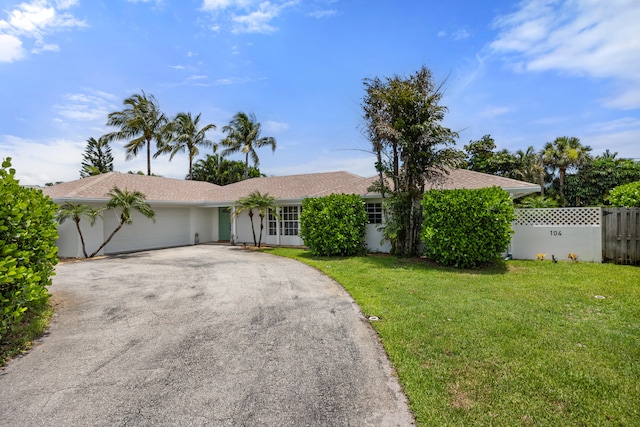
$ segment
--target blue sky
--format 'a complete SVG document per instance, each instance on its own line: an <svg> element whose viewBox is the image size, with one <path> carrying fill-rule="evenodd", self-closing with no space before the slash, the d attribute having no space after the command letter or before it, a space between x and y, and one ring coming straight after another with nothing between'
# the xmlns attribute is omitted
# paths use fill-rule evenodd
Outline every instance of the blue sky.
<svg viewBox="0 0 640 427"><path fill-rule="evenodd" d="M513 151L533 145L537 149L559 136L577 136L597 154L608 148L624 157L640 159L640 8L639 0L556 0L494 1L288 0L30 0L22 1L0 0L0 158L11 157L23 185L78 179L86 140L114 130L105 126L107 114L122 109L122 100L142 90L156 97L162 110L171 117L182 110L202 115L202 123L214 123L219 128L208 135L214 142L222 138L221 128L239 111L253 112L262 124L263 135L277 138L277 151L259 150L261 172L271 175L345 170L362 175L374 175L370 145L362 133L361 104L364 78L411 74L426 64L439 82L446 79L443 103L450 109L444 124L459 132L458 148L489 133L500 147ZM167 155L152 161L152 172L168 177L185 178L188 165L186 155L176 156L170 163ZM116 171L146 170L144 156L126 162L122 142L113 143Z"/></svg>

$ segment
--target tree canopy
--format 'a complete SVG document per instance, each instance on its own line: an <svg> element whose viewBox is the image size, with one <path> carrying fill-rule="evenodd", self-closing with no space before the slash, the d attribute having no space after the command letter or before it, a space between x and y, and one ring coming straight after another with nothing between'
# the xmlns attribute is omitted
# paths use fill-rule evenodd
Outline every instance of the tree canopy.
<svg viewBox="0 0 640 427"><path fill-rule="evenodd" d="M107 139L102 137L97 140L91 136L87 141L87 145L83 157L82 168L80 172L81 178L96 175L113 171L113 161L114 161L111 148Z"/></svg>
<svg viewBox="0 0 640 427"><path fill-rule="evenodd" d="M126 151L127 159L135 157L145 146L147 159L147 175L151 175L151 142L156 141L156 149L161 149L164 145L169 136L168 119L161 111L158 103L153 95L147 95L143 90L140 94L135 94L123 101L125 108L121 111L112 112L108 116L107 125L120 129L103 136L107 141L120 140L128 140L124 147Z"/></svg>
<svg viewBox="0 0 640 427"><path fill-rule="evenodd" d="M256 149L268 146L275 152L276 146L276 140L272 137L261 137L261 126L254 114L247 114L243 112L239 112L233 118L228 125L224 126L222 130L228 135L219 142L225 149L222 153L223 156L234 153L240 152L245 155L245 169L244 178L248 178L249 168L249 159L250 157L254 167L259 167L259 158L257 154Z"/></svg>
<svg viewBox="0 0 640 427"><path fill-rule="evenodd" d="M240 181L245 178L245 166L244 162L231 160L227 159L216 153L212 155L207 154L205 158L194 162L191 180L204 181L219 185L225 185ZM247 178L254 178L263 176L258 168L250 166L248 170Z"/></svg>
<svg viewBox="0 0 640 427"><path fill-rule="evenodd" d="M421 201L427 182L436 183L444 177L450 169L458 166L463 157L461 152L453 148L457 133L442 125L447 108L439 104L442 98L441 86L436 85L429 69L424 67L408 77L369 78L364 80L366 94L362 103L366 134L371 142L373 151L376 156L376 168L380 177L375 189L385 196L388 216L384 231L385 237L390 240L393 253L405 256L417 255L422 217Z"/></svg>

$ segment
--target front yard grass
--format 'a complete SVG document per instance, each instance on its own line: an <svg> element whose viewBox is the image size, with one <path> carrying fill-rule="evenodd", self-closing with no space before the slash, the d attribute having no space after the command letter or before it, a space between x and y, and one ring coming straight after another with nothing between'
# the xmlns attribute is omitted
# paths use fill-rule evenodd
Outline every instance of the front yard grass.
<svg viewBox="0 0 640 427"><path fill-rule="evenodd" d="M267 252L296 259L319 269L341 283L357 302L366 316L377 316L381 320L372 322L398 374L419 425L481 425L504 426L527 425L573 425L577 426L640 425L640 269L636 267L591 263L511 261L483 270L459 270L435 266L423 260L397 258L389 256L369 256L346 258L321 258L299 249L275 248Z"/></svg>

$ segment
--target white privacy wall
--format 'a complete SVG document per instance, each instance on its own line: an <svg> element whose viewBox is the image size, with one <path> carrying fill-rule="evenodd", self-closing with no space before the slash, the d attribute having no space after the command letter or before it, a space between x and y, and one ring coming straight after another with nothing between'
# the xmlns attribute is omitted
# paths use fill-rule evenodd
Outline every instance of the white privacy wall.
<svg viewBox="0 0 640 427"><path fill-rule="evenodd" d="M514 259L524 259L535 260L539 254L547 254L545 259L551 260L553 254L558 260L567 261L569 253L575 253L580 261L602 263L602 217L600 208L554 208L552 209L516 209L515 213L516 217L512 227L514 231L511 243L511 253Z"/></svg>

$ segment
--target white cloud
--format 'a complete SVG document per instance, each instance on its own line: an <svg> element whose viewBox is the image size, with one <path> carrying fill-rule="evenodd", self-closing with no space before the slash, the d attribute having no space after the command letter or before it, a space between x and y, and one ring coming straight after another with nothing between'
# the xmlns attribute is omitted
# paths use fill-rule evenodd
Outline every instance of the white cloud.
<svg viewBox="0 0 640 427"><path fill-rule="evenodd" d="M476 114L478 115L476 116L483 118L492 118L506 114L512 111L513 111L513 109L508 107L500 107L490 106Z"/></svg>
<svg viewBox="0 0 640 427"><path fill-rule="evenodd" d="M82 93L68 94L64 95L64 104L54 106L60 116L66 119L76 121L97 121L106 122L108 113L119 109L113 102L116 97L110 94L98 91L91 91L91 93Z"/></svg>
<svg viewBox="0 0 640 427"><path fill-rule="evenodd" d="M501 31L489 47L496 53L504 54L514 67L523 71L561 71L575 75L612 79L620 91L604 101L606 106L618 108L640 108L640 39L637 35L638 22L640 22L640 3L636 0L613 0L605 2L590 0L557 1L541 0L527 0L519 5L518 10L511 14L497 18L494 25Z"/></svg>
<svg viewBox="0 0 640 427"><path fill-rule="evenodd" d="M313 12L309 13L309 16L311 16L315 18L324 18L336 15L338 11L334 10L318 10Z"/></svg>
<svg viewBox="0 0 640 427"><path fill-rule="evenodd" d="M84 27L88 24L83 21L79 20L69 13L59 11L65 10L77 4L77 0L58 0L54 2L45 0L35 0L30 3L22 3L12 10L7 11L7 20L0 19L0 61L9 62L25 57L23 45L26 40L33 39L35 44L30 50L35 53L46 51L56 51L60 49L57 44L44 42L46 37L61 30L77 27Z"/></svg>
<svg viewBox="0 0 640 427"><path fill-rule="evenodd" d="M286 130L290 127L287 123L279 122L271 120L268 120L264 122L263 127L264 125L264 130L269 133L278 133Z"/></svg>
<svg viewBox="0 0 640 427"><path fill-rule="evenodd" d="M31 140L9 135L0 135L0 150L4 157L12 157L12 167L16 169L16 176L22 185L43 185L48 182L67 181L78 179L82 160L82 154L85 146L84 141L76 141L60 139L46 140Z"/></svg>
<svg viewBox="0 0 640 427"><path fill-rule="evenodd" d="M219 21L231 23L233 33L272 33L278 29L270 23L286 9L298 4L299 0L290 0L286 1L278 0L273 1L267 0L263 1L259 0L204 0L202 6L202 10L213 13ZM215 32L219 32L222 28L221 23L217 22L210 26L210 29Z"/></svg>
<svg viewBox="0 0 640 427"><path fill-rule="evenodd" d="M471 37L471 33L467 30L463 28L455 31L452 35L452 39L457 41L459 40L463 40L468 38Z"/></svg>
<svg viewBox="0 0 640 427"><path fill-rule="evenodd" d="M23 58L24 54L24 50L22 46L22 41L18 38L12 35L0 34L0 62L12 62L19 59Z"/></svg>

